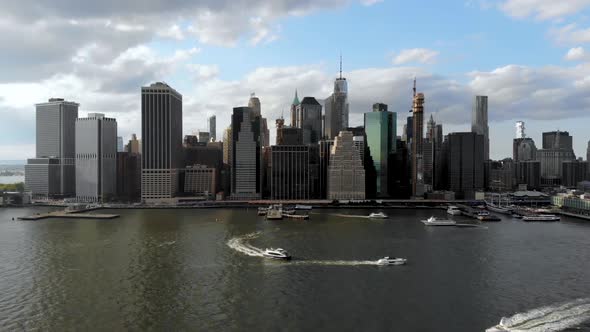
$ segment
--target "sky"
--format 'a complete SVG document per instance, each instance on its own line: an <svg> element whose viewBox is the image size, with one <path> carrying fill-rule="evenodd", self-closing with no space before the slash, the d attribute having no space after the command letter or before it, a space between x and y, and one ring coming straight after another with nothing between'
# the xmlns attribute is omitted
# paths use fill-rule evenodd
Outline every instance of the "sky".
<svg viewBox="0 0 590 332"><path fill-rule="evenodd" d="M568 131L573 135L576 155L585 158L590 132L590 0L450 0L446 1L342 0L131 0L124 1L23 0L3 3L0 17L0 160L21 160L35 156L35 104L56 96L80 103L80 117L95 111L117 119L119 135L127 141L133 133L140 133L140 88L156 81L165 81L183 95L183 130L185 134L207 129L206 117L216 114L218 139L229 124L233 107L246 106L251 92L261 99L263 117L268 118L274 143L274 120L283 114L288 119L288 111L296 88L300 97L313 96L321 100L330 94L339 68L339 55L343 56L343 75L349 80L350 126L363 125L363 115L376 102L388 103L390 111L397 112L399 134L412 102L412 80L416 77L419 91L426 95L425 116L443 124L445 133L470 130L471 110L476 95L489 95L490 154L494 160L511 156L515 121L525 121L528 135L541 147L541 132L557 130Z"/></svg>

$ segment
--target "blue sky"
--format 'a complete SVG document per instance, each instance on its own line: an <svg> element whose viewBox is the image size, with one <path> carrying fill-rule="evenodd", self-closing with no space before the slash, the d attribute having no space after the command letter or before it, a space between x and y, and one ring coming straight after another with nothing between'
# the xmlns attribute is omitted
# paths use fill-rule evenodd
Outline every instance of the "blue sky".
<svg viewBox="0 0 590 332"><path fill-rule="evenodd" d="M515 120L526 120L529 135L540 145L540 132L561 129L573 133L576 155L585 157L590 119L590 56L587 50L590 42L590 0L553 1L543 0L450 1L344 0L251 0L238 2L227 0L124 2L79 3L69 0L51 2L26 0L6 5L0 14L1 44L8 45L0 62L0 131L4 134L0 146L0 159L23 159L34 155L34 104L52 97L63 97L81 103L80 113L101 112L118 119L120 135L128 139L131 133L139 132L139 86L165 80L184 95L184 133L206 128L205 117L216 113L218 120L218 138L229 123L231 108L246 104L250 92L256 92L262 102L262 111L270 123L288 109L295 88L299 89L301 96L327 97L337 74L339 53L344 57L344 75L349 81L352 125L361 125L362 113L368 111L374 102L386 102L398 115L398 133L411 101L411 83L414 76L418 76L418 87L426 96L426 110L449 131L469 130L471 104L476 94L489 95L491 154L493 158L510 157Z"/></svg>

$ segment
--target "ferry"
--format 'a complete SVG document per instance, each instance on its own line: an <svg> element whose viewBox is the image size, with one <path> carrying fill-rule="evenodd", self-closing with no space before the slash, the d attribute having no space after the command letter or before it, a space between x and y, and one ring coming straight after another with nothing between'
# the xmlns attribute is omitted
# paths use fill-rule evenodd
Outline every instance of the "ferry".
<svg viewBox="0 0 590 332"><path fill-rule="evenodd" d="M387 219L388 217L387 215L382 212L378 212L380 213L371 213L368 217L368 218L375 219Z"/></svg>
<svg viewBox="0 0 590 332"><path fill-rule="evenodd" d="M455 216L461 215L462 213L462 211L456 206L449 206L447 210L447 214Z"/></svg>
<svg viewBox="0 0 590 332"><path fill-rule="evenodd" d="M263 257L274 259L289 260L292 258L291 257L286 250L279 248L275 249L271 248L267 248L263 253Z"/></svg>
<svg viewBox="0 0 590 332"><path fill-rule="evenodd" d="M456 222L452 220L439 220L433 216L426 220L421 220L421 222L425 224L427 226L455 226L456 224Z"/></svg>
<svg viewBox="0 0 590 332"><path fill-rule="evenodd" d="M535 214L533 215L529 215L522 218L523 221L531 222L532 221L539 221L543 222L545 221L549 222L554 221L559 221L560 217L555 215L549 214Z"/></svg>

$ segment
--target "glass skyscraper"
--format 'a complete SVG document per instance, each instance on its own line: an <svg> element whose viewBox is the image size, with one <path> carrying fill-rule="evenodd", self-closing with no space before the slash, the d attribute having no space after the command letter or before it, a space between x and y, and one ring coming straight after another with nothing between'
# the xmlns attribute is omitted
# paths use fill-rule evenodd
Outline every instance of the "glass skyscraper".
<svg viewBox="0 0 590 332"><path fill-rule="evenodd" d="M373 111L364 114L364 118L365 130L367 138L367 142L376 172L376 189L378 197L389 196L388 179L389 168L388 161L391 154L396 152L396 141L397 135L396 130L397 126L396 122L397 114L394 112L388 112L386 104L377 103L373 105Z"/></svg>

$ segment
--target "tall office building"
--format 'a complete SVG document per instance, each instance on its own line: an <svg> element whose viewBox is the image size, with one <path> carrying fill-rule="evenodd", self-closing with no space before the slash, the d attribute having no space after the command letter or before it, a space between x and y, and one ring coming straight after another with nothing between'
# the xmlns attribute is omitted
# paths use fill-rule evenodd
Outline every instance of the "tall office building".
<svg viewBox="0 0 590 332"><path fill-rule="evenodd" d="M215 115L208 117L208 130L210 135L211 141L215 142L216 140L216 117Z"/></svg>
<svg viewBox="0 0 590 332"><path fill-rule="evenodd" d="M471 199L475 198L475 192L484 189L484 136L471 132L466 133L450 133L445 143L446 147L446 163L448 171L447 175L449 188L450 190L455 192L457 198Z"/></svg>
<svg viewBox="0 0 590 332"><path fill-rule="evenodd" d="M311 199L310 159L310 147L306 145L278 145L271 147L270 170L270 179L271 199L292 200Z"/></svg>
<svg viewBox="0 0 590 332"><path fill-rule="evenodd" d="M232 120L232 135L233 139L231 172L231 195L233 199L257 199L261 197L262 190L261 185L261 171L262 165L261 154L262 150L259 113L255 110L249 107L238 107L233 109Z"/></svg>
<svg viewBox="0 0 590 332"><path fill-rule="evenodd" d="M334 144L334 140L321 140L319 143L319 168L319 198L326 199L328 194L328 172L330 160L331 150Z"/></svg>
<svg viewBox="0 0 590 332"><path fill-rule="evenodd" d="M354 144L352 131L341 131L337 137L331 151L329 167L328 168L328 199L335 200L364 200L366 196L365 187L365 170L357 149Z"/></svg>
<svg viewBox="0 0 590 332"><path fill-rule="evenodd" d="M141 154L141 144L139 140L137 138L136 134L132 134L132 138L129 141L127 145L127 152L133 153L136 154Z"/></svg>
<svg viewBox="0 0 590 332"><path fill-rule="evenodd" d="M472 132L484 136L484 160L490 160L489 141L488 113L488 96L476 96L472 112Z"/></svg>
<svg viewBox="0 0 590 332"><path fill-rule="evenodd" d="M159 82L141 88L142 130L142 200L151 200L167 199L175 197L178 191L179 179L179 171L183 166L182 159L183 155L182 144L182 95L165 83Z"/></svg>
<svg viewBox="0 0 590 332"><path fill-rule="evenodd" d="M589 166L589 170L588 171L590 175L590 142L589 140L587 149L587 153L586 157L587 157L586 161L587 161Z"/></svg>
<svg viewBox="0 0 590 332"><path fill-rule="evenodd" d="M543 133L543 149L538 150L536 155L541 164L541 185L547 187L557 186L561 185L562 175L562 163L566 161L572 161L576 159L573 149L572 138L568 132L554 131Z"/></svg>
<svg viewBox="0 0 590 332"><path fill-rule="evenodd" d="M139 201L141 197L141 154L134 152L129 151L125 152L121 152L117 153L117 169L116 173L117 199L120 201L132 202Z"/></svg>
<svg viewBox="0 0 590 332"><path fill-rule="evenodd" d="M262 117L261 112L261 105L260 98L256 97L254 93L252 93L248 103L248 107L252 109L254 118L260 118L260 130L261 146L265 147L270 145L270 136L267 122L267 118Z"/></svg>
<svg viewBox="0 0 590 332"><path fill-rule="evenodd" d="M438 187L440 177L442 176L440 166L441 148L443 140L443 132L441 124L436 124L432 115L432 113L427 124L426 138L423 144L423 161L424 183L430 190Z"/></svg>
<svg viewBox="0 0 590 332"><path fill-rule="evenodd" d="M562 164L562 181L561 185L570 188L577 188L578 183L587 180L589 180L588 175L588 162L579 160L572 160L570 161L564 161Z"/></svg>
<svg viewBox="0 0 590 332"><path fill-rule="evenodd" d="M119 136L117 136L117 152L124 152L124 148L123 137Z"/></svg>
<svg viewBox="0 0 590 332"><path fill-rule="evenodd" d="M117 137L117 123L115 119L111 118L106 118L104 114L96 113L90 113L87 118L80 118L76 120L75 128L76 132L76 159L75 163L76 185L76 199L80 202L102 202L107 201L115 197L117 190L116 180L117 178L117 150L120 137Z"/></svg>
<svg viewBox="0 0 590 332"><path fill-rule="evenodd" d="M390 172L389 165L390 155L396 152L397 127L396 120L398 115L394 112L388 112L386 104L378 103L373 105L373 111L364 114L364 125L367 138L367 142L374 165L376 173L376 196L383 197L390 195L389 184L389 176Z"/></svg>
<svg viewBox="0 0 590 332"><path fill-rule="evenodd" d="M540 189L541 169L541 163L536 160L530 160L528 161L520 161L515 163L516 175L515 181L515 185L521 186L525 184L528 190L533 190Z"/></svg>
<svg viewBox="0 0 590 332"><path fill-rule="evenodd" d="M412 126L411 154L412 162L412 195L416 197L423 196L424 192L423 163L423 125L424 103L424 93L416 93L416 82L414 79L414 86L413 90L414 91L412 113L413 113Z"/></svg>
<svg viewBox="0 0 590 332"><path fill-rule="evenodd" d="M322 137L322 107L314 97L305 97L295 108L295 125L291 125L294 127L301 128L303 137L303 144L317 144Z"/></svg>
<svg viewBox="0 0 590 332"><path fill-rule="evenodd" d="M25 170L25 184L26 190L31 191L34 197L66 197L75 195L75 125L78 114L79 104L59 98L51 98L48 102L36 104L36 157L28 160Z"/></svg>
<svg viewBox="0 0 590 332"><path fill-rule="evenodd" d="M340 72L339 76L334 83L334 93L325 100L325 113L324 136L328 139L334 139L339 133L341 131L348 127L349 113L348 92L348 88L346 78L342 77L342 58L340 58Z"/></svg>

